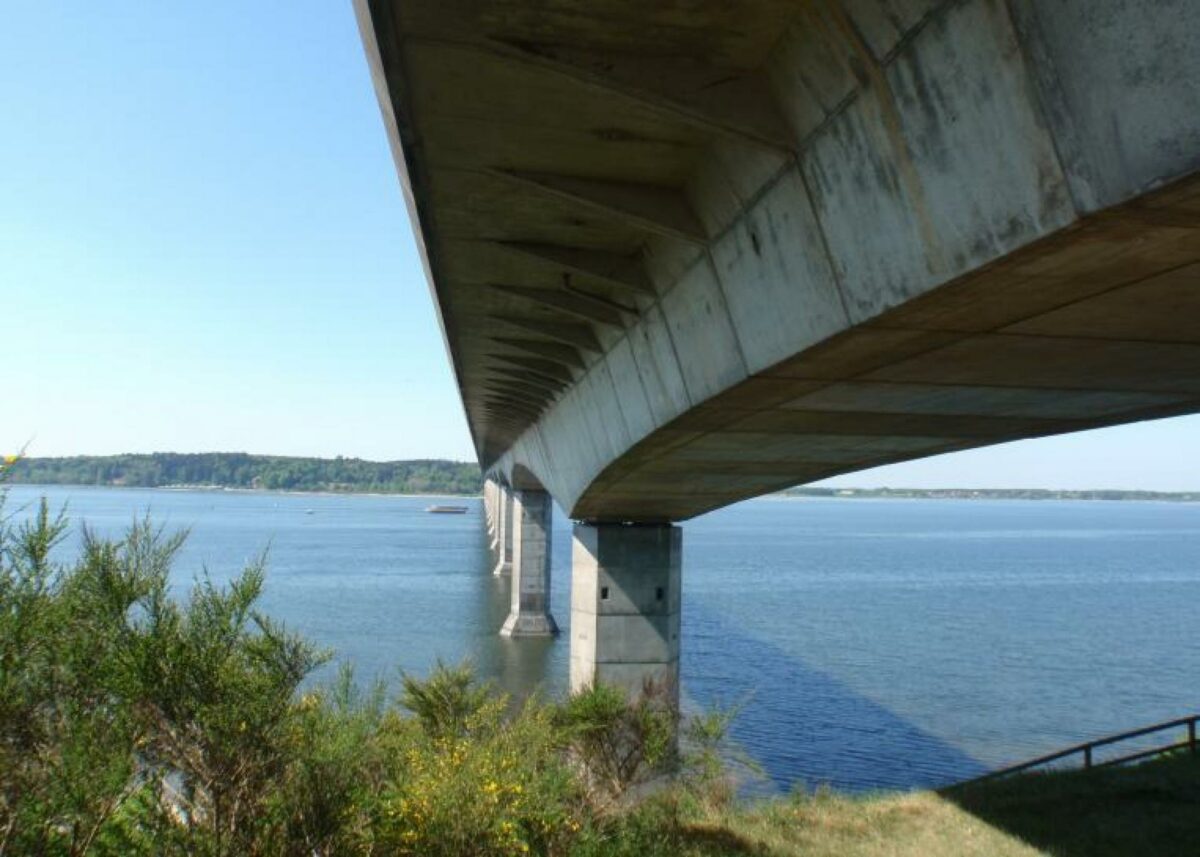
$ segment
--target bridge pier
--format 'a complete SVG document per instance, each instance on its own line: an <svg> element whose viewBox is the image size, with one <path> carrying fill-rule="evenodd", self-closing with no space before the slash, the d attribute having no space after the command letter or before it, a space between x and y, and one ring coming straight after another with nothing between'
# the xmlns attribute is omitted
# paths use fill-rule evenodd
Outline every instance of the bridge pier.
<svg viewBox="0 0 1200 857"><path fill-rule="evenodd" d="M496 576L510 574L512 566L512 496L510 488L498 483L497 488L496 517L496 541L493 547L497 557L497 563L492 573Z"/></svg>
<svg viewBox="0 0 1200 857"><path fill-rule="evenodd" d="M511 611L500 632L501 636L515 637L538 636L551 636L557 633L557 626L549 611L551 576L551 527L553 503L548 492L536 490L513 491L512 514L512 564Z"/></svg>
<svg viewBox="0 0 1200 857"><path fill-rule="evenodd" d="M570 686L572 693L598 682L618 687L632 694L640 694L650 682L663 687L677 704L679 671L682 529L670 524L637 525L579 523L574 528L572 567Z"/></svg>
<svg viewBox="0 0 1200 857"><path fill-rule="evenodd" d="M494 550L495 546L495 495L496 483L490 479L485 479L483 487L483 497L482 499L485 517L486 528L489 539L489 548Z"/></svg>

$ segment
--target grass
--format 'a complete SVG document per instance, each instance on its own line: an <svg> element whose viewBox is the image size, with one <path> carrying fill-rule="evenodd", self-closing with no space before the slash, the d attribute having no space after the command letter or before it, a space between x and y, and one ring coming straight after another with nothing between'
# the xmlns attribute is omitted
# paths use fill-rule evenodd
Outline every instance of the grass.
<svg viewBox="0 0 1200 857"><path fill-rule="evenodd" d="M1200 757L1176 754L1137 766L1025 776L946 791L946 796L973 815L1051 854L1063 857L1125 857L1129 855L1200 855Z"/></svg>
<svg viewBox="0 0 1200 857"><path fill-rule="evenodd" d="M1133 767L1027 775L944 791L851 796L825 792L703 814L683 826L680 855L760 855L766 857L965 857L976 854L991 857L1123 857L1200 855L1200 759L1177 755Z"/></svg>
<svg viewBox="0 0 1200 857"><path fill-rule="evenodd" d="M788 800L754 810L732 813L713 820L742 842L741 851L700 851L696 854L734 853L768 855L772 857L841 857L848 854L869 857L940 857L944 855L1012 857L1030 857L1039 853L1021 841L989 826L944 798L929 792L859 797L829 794Z"/></svg>

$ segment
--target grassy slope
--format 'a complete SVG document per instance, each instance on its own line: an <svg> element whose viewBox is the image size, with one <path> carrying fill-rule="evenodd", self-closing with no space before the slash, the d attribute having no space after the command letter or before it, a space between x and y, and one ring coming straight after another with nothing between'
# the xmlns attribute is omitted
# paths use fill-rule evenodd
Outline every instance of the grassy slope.
<svg viewBox="0 0 1200 857"><path fill-rule="evenodd" d="M1178 755L1137 766L1017 778L949 792L948 796L981 819L1014 834L1052 854L1068 857L1124 857L1128 855L1200 855L1200 758Z"/></svg>
<svg viewBox="0 0 1200 857"><path fill-rule="evenodd" d="M690 828L690 847L679 853L699 855L752 854L774 857L833 857L847 854L866 857L952 857L963 855L1014 857L1051 854L1057 857L1168 857L1200 854L1200 760L1177 757L1130 768L1027 776L935 793L888 794L857 798L820 794L720 814Z"/></svg>

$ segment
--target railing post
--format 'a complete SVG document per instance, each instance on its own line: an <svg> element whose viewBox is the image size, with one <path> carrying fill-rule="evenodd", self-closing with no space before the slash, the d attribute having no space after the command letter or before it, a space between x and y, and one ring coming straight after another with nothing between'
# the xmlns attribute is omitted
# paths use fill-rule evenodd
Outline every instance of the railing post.
<svg viewBox="0 0 1200 857"><path fill-rule="evenodd" d="M1089 770L1092 766L1092 748L1091 745L1084 747L1084 768Z"/></svg>
<svg viewBox="0 0 1200 857"><path fill-rule="evenodd" d="M1188 723L1188 741L1190 754L1194 756L1197 754L1197 718L1192 718Z"/></svg>

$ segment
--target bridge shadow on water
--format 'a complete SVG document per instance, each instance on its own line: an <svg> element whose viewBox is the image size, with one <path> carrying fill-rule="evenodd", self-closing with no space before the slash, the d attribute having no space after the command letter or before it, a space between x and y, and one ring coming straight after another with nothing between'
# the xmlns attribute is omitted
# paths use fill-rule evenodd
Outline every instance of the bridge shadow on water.
<svg viewBox="0 0 1200 857"><path fill-rule="evenodd" d="M828 786L846 793L940 788L925 833L947 824L941 836L964 830L964 813L1000 836L1005 854L1026 844L1066 857L1130 857L1150 853L1141 847L1147 840L1165 846L1152 852L1166 855L1196 852L1175 848L1200 839L1200 793L1192 786L1195 776L1178 783L1148 783L1138 776L1101 783L1093 793L1062 795L1034 784L1027 794L1011 787L990 791L943 787L985 773L985 766L960 749L926 731L800 659L730 623L714 611L685 601L682 665L685 706L705 708L742 704L731 726L731 738L754 757L766 780L748 783L747 796ZM508 613L510 579L493 577L486 550L476 572L472 620L479 634L474 652L477 669L519 700L536 690L555 695L565 691L567 634L555 639L502 640L494 633ZM755 837L710 824L680 830L681 842L693 854L770 856L777 853ZM919 827L892 831L895 855L918 855L921 839ZM864 843L883 832L857 820L863 828ZM797 843L807 835L797 827Z"/></svg>
<svg viewBox="0 0 1200 857"><path fill-rule="evenodd" d="M798 785L811 789L824 784L843 791L937 787L982 774L987 768L961 750L932 735L800 659L722 619L718 614L685 599L683 620L682 689L685 701L705 708L746 702L733 722L730 736L756 759L773 789L787 791ZM558 616L563 633L555 640L506 640L495 635L508 613L510 578L493 578L486 543L482 540L472 619L480 635L473 652L480 675L493 677L502 688L519 699L538 688L552 695L566 691L568 603L559 603Z"/></svg>
<svg viewBox="0 0 1200 857"><path fill-rule="evenodd" d="M1001 837L992 844L1007 853L1026 853L1022 845L1062 857L1123 857L1200 855L1200 757L1177 756L1155 764L1047 778L1035 776L966 787L950 785L986 773L986 767L966 753L771 644L739 630L704 608L685 604L683 661L684 689L688 701L705 708L746 702L731 725L731 737L745 748L752 748L771 786L782 791L826 785L849 794L880 790L937 789L926 832L939 836L969 835L963 821L968 817ZM698 842L700 853L749 854L773 853L724 831L699 832L727 837L726 841ZM922 855L918 825L907 832L893 831L892 854ZM863 842L884 831L865 829ZM985 853L971 847L963 840L964 853Z"/></svg>
<svg viewBox="0 0 1200 857"><path fill-rule="evenodd" d="M879 704L860 695L841 682L771 644L739 630L710 611L684 603L682 668L685 697L702 707L725 706L745 702L731 726L731 737L745 748L754 748L753 754L774 787L786 791L799 786L813 788L823 785L850 792L937 787L984 773L986 767L955 746L923 730Z"/></svg>
<svg viewBox="0 0 1200 857"><path fill-rule="evenodd" d="M1200 762L1185 770L1173 766L1166 777L1115 773L1084 790L1064 791L1032 781L1026 789L1016 782L990 789L945 787L986 772L985 766L968 754L784 650L725 620L718 612L685 600L682 666L685 707L709 708L742 704L731 726L731 738L755 758L766 780L747 784L747 796L828 786L845 793L939 788L923 831L938 837L964 831L965 815L1002 837L993 843L1007 854L1025 844L1065 857L1130 857L1150 853L1167 855L1198 853L1183 846L1200 840L1200 792L1196 776ZM509 610L510 579L492 577L490 555L483 544L478 568L471 571L475 590L470 621L477 634L473 653L477 669L519 700L536 690L555 695L565 692L568 638L565 596L557 606L564 634L556 639L503 640L495 634ZM718 826L698 825L679 832L690 854L769 856L777 853L756 837ZM890 833L895 855L923 855L919 826ZM861 820L864 846L883 831ZM797 827L797 843L807 835Z"/></svg>

